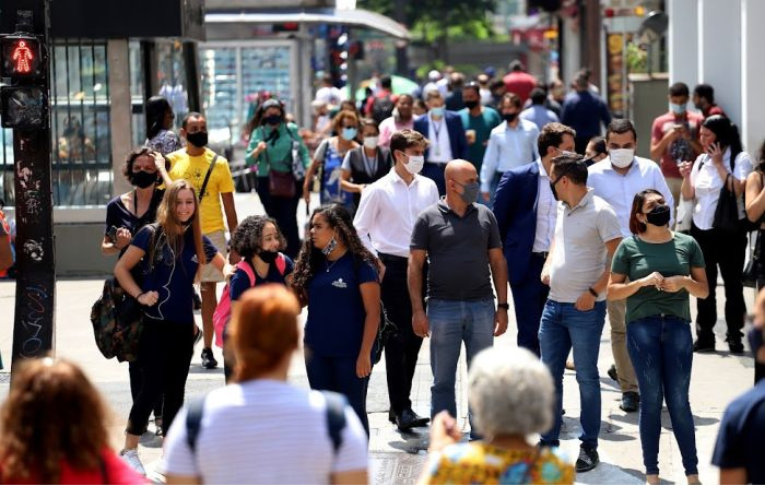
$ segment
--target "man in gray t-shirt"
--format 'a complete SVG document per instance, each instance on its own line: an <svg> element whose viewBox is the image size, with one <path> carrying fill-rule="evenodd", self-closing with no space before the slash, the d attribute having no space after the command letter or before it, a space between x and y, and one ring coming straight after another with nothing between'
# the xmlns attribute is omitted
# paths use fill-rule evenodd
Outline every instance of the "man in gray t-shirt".
<svg viewBox="0 0 765 485"><path fill-rule="evenodd" d="M552 428L542 435L542 444L546 446L560 446L559 437L562 421L562 381L567 357L573 347L582 406L580 419L582 428L580 453L576 465L577 472L586 472L596 467L599 462L597 450L601 416L601 401L599 377L597 365L601 333L605 322L606 302L606 289L610 275L611 259L622 238L619 222L611 207L587 188L587 168L580 155L567 152L553 159L551 185L555 198L560 201L553 244L542 274L543 280L550 285L550 293L543 312L539 334L542 361L548 366L556 384L557 403L554 412L555 422Z"/></svg>
<svg viewBox="0 0 765 485"><path fill-rule="evenodd" d="M475 203L480 189L476 169L471 163L463 160L456 160L449 163L445 169L446 195L444 199L424 210L415 222L410 249L408 280L413 312L412 322L415 334L422 337L431 336L431 365L433 376L431 416L445 410L456 418L455 380L461 345L465 343L468 367L478 352L493 345L493 338L504 333L508 326L507 269L496 219L487 207ZM422 302L422 271L426 258L429 259L428 282L428 307L426 315ZM480 430L476 430L470 414L471 438L478 438ZM495 310L492 278L498 302Z"/></svg>

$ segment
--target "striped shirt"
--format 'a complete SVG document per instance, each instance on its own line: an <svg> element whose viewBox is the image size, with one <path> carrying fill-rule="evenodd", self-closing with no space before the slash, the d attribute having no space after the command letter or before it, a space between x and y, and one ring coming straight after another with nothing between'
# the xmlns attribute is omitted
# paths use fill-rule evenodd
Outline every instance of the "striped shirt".
<svg viewBox="0 0 765 485"><path fill-rule="evenodd" d="M321 393L300 389L285 382L269 380L255 380L214 390L206 397L202 423L196 446L196 453L192 453L187 442L185 408L178 414L165 441L165 455L168 474L200 477L203 483L261 483L266 484L329 483L332 473L367 469L367 440L365 432L358 418L350 407L346 407L346 425L342 432L342 444L335 455L327 424L326 400Z"/></svg>

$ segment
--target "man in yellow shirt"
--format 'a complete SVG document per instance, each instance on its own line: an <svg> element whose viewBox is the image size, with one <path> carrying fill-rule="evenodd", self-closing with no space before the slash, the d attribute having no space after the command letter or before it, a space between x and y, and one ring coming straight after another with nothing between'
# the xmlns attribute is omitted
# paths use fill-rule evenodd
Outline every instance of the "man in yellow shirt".
<svg viewBox="0 0 765 485"><path fill-rule="evenodd" d="M235 186L227 160L206 147L208 140L206 118L199 112L190 112L184 117L180 134L187 142L186 147L165 156L171 163L170 178L174 180L186 180L194 186L200 199L200 215L202 231L215 245L221 254L226 255L226 241L223 215L224 211L230 235L234 232L238 223L234 200ZM208 263L203 269L201 288L204 337L204 348L202 352L202 366L208 369L216 368L218 364L212 353L213 316L217 303L216 284L225 280L223 274ZM213 161L215 161L203 194L202 188Z"/></svg>

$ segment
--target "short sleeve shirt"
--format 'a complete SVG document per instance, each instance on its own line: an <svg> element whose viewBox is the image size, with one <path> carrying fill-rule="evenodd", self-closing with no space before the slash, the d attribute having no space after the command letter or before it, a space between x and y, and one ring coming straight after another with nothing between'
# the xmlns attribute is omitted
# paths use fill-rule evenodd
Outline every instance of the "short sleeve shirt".
<svg viewBox="0 0 765 485"><path fill-rule="evenodd" d="M251 286L249 277L245 271L241 269L237 269L232 277L229 285L230 297L231 301L238 301L243 293L251 288L270 283L285 284L285 278L294 272L294 263L287 255L283 255L285 262L285 269L284 274L280 273L276 263L270 264L267 276L264 278L260 277L255 271L255 284Z"/></svg>
<svg viewBox="0 0 765 485"><path fill-rule="evenodd" d="M185 324L193 322L193 285L199 263L195 249L193 232L189 230L184 233L181 254L177 255L164 241L167 241L161 233L154 237L154 226L148 226L139 231L135 236L131 244L145 252L140 264L143 280L141 287L141 292L157 291L159 295L157 304L151 307L144 307L145 316L152 319L169 321L174 323ZM207 237L203 236L204 251L208 264L215 256L218 251ZM153 266L149 262L153 251L154 255ZM152 241L157 249L152 251Z"/></svg>
<svg viewBox="0 0 765 485"><path fill-rule="evenodd" d="M105 234L108 233L111 227L128 229L134 237L140 229L147 225L155 222L157 209L163 198L165 190L156 189L147 211L139 217L136 217L124 204L120 196L114 198L107 204L106 211L106 221ZM120 253L120 257L124 252L126 248ZM134 192L133 197L136 197Z"/></svg>
<svg viewBox="0 0 765 485"><path fill-rule="evenodd" d="M761 380L756 386L732 402L728 407L725 412L720 425L712 460L712 464L722 469L729 469L742 468L746 469L748 483L765 483L765 463L762 452L763 434L765 430L765 380Z"/></svg>
<svg viewBox="0 0 765 485"><path fill-rule="evenodd" d="M605 244L609 241L622 237L619 221L610 206L590 190L576 207L570 208L564 203L559 203L550 275L550 299L560 303L573 303L598 280L606 269L607 255ZM599 297L598 301L605 300L605 294Z"/></svg>
<svg viewBox="0 0 765 485"><path fill-rule="evenodd" d="M667 113L655 119L652 128L652 141L657 144L667 133L673 129L676 124L683 124L689 132L691 136L691 140L698 140L699 129L705 118L701 114L693 112L687 112L687 117L680 119L676 119L673 113ZM678 161L689 161L695 159L695 154L690 141L679 137L670 144L662 155L661 162L662 173L667 177L674 178L681 178L678 166Z"/></svg>
<svg viewBox="0 0 765 485"><path fill-rule="evenodd" d="M155 137L150 140L147 140L145 146L164 155L174 152L183 148L182 144L178 136L173 132L169 130L161 130Z"/></svg>
<svg viewBox="0 0 765 485"><path fill-rule="evenodd" d="M635 236L624 239L619 245L612 262L612 273L626 275L632 282L658 271L663 277L680 276L689 276L692 268L704 268L705 264L703 254L696 240L690 236L675 232L671 241L659 244L649 243ZM635 294L627 298L626 317L627 323L643 318L664 314L672 315L690 323L691 319L688 291L684 289L674 293L658 291L655 287L642 287Z"/></svg>
<svg viewBox="0 0 765 485"><path fill-rule="evenodd" d="M494 298L489 263L489 250L502 247L498 226L495 216L487 207L477 204L471 204L462 218L450 209L445 199L438 202L422 212L415 223L412 235L410 250L426 250L429 259L428 274L428 296L435 299L450 300L480 300Z"/></svg>
<svg viewBox="0 0 765 485"><path fill-rule="evenodd" d="M471 484L476 483L493 484L573 484L575 475L573 466L564 453L558 449L544 448L538 456L536 451L502 449L479 441L468 443L460 443L449 446L432 458L429 463L427 484Z"/></svg>
<svg viewBox="0 0 765 485"><path fill-rule="evenodd" d="M206 234L225 230L223 211L220 194L235 192L235 186L227 160L223 157L218 156L203 197L200 193L206 175L212 161L217 154L208 148L201 156L190 156L185 149L166 155L172 164L169 175L172 180L185 180L193 185L197 193L202 199L200 206L200 213L202 232Z"/></svg>
<svg viewBox="0 0 765 485"><path fill-rule="evenodd" d="M468 146L468 159L475 167L480 174L480 170L492 130L502 122L500 115L495 109L488 107L483 107L482 113L478 117L471 116L469 110L466 108L459 111L465 130L474 130L476 135L474 143Z"/></svg>
<svg viewBox="0 0 765 485"><path fill-rule="evenodd" d="M356 261L351 253L347 253L334 262L325 261L319 265L308 285L308 314L305 329L305 346L318 355L333 357L345 357L358 356L362 341L366 315L360 288L362 284L379 281L376 268L369 262Z"/></svg>
<svg viewBox="0 0 765 485"><path fill-rule="evenodd" d="M693 215L693 222L699 229L706 230L712 229L715 213L719 199L721 190L725 181L721 178L710 157L706 154L702 154L695 161L691 172L690 179L694 188L695 196ZM738 180L744 182L753 169L751 158L746 152L742 152L733 160L733 167L731 171L731 152L729 147L723 155L723 167ZM743 218L745 214L743 203L739 203L739 218Z"/></svg>

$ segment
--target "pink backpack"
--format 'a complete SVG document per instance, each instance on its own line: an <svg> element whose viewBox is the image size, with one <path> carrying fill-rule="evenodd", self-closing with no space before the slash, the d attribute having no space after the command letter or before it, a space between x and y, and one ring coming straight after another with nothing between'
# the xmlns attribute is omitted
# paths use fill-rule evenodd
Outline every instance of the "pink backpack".
<svg viewBox="0 0 765 485"><path fill-rule="evenodd" d="M231 318L231 307L230 286L228 283L224 288L221 298L215 310L213 317L213 321L216 339L216 345L223 348L223 333ZM255 286L256 282L256 275L251 264L245 261L241 261L236 265L236 269L244 270L249 278L251 288ZM283 254L279 253L275 262L278 271L283 276L286 269L286 261Z"/></svg>

